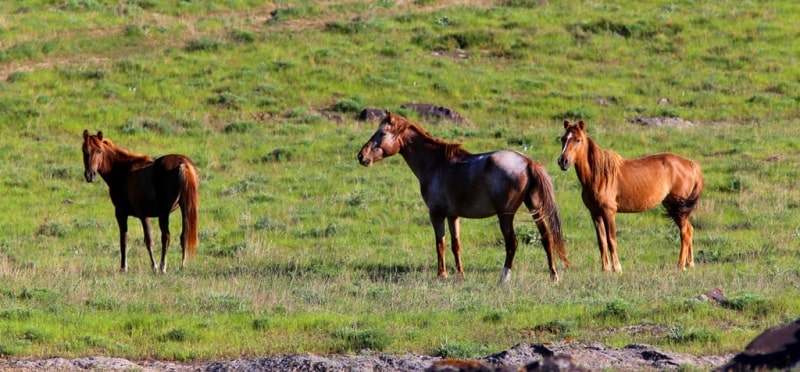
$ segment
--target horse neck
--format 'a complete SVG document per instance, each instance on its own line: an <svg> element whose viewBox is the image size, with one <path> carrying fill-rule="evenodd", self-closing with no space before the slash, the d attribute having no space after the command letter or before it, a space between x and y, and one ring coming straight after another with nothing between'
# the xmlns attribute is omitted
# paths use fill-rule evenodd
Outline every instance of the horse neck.
<svg viewBox="0 0 800 372"><path fill-rule="evenodd" d="M597 186L603 186L616 178L618 166L621 161L619 155L614 152L602 149L599 145L590 138L587 137L587 156L576 163L576 172L582 184Z"/></svg>
<svg viewBox="0 0 800 372"><path fill-rule="evenodd" d="M117 178L116 175L121 173L125 173L134 167L137 164L150 163L153 161L149 156L133 153L119 147L111 145L106 145L105 157L102 165L98 170L98 172L105 181L110 184Z"/></svg>
<svg viewBox="0 0 800 372"><path fill-rule="evenodd" d="M422 181L433 175L435 169L445 164L455 156L465 152L457 145L445 143L427 135L410 128L403 136L400 151L401 155L418 179Z"/></svg>

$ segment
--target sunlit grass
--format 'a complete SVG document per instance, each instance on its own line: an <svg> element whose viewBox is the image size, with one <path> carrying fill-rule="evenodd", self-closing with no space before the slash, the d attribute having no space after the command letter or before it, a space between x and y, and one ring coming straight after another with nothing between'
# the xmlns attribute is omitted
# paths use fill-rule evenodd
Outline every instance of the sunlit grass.
<svg viewBox="0 0 800 372"><path fill-rule="evenodd" d="M418 352L445 357L478 357L524 342L588 339L619 347L638 341L681 352L709 354L739 350L760 330L798 317L798 225L797 67L784 61L797 53L792 3L687 5L653 1L624 5L586 2L452 5L448 2L278 2L275 10L253 2L166 2L153 0L123 14L98 2L79 2L97 7L55 7L49 2L3 3L7 16L0 19L4 47L0 59L7 77L0 94L0 189L4 207L0 212L0 354L15 357L106 355L142 359L193 360L250 357L289 352L348 353L367 347L386 352ZM354 156L376 127L353 119L365 107L396 110L418 121L435 136L460 143L475 153L504 148L519 150L544 164L553 179L572 268L559 267L561 283L549 282L544 255L530 217L520 210L515 226L521 241L509 287L497 287L505 253L496 219L461 221L466 279L436 279L433 234L416 180L399 155L366 170ZM561 172L556 165L563 119L586 119L590 135L602 146L629 157L670 150L701 163L707 185L695 216L695 269L677 271L678 230L661 210L617 217L622 275L602 274L594 232L574 171ZM199 255L180 271L179 214L171 215L172 238L166 276L151 271L138 220L129 219L129 273L119 273L118 232L105 183L85 183L79 148L82 129L101 130L121 147L155 156L175 152L191 156L201 172ZM407 102L440 104L455 109L471 121L467 124L429 122L399 108ZM696 124L686 128L642 127L628 121L650 116L678 116ZM732 302L724 307L696 300L697 296L719 286ZM626 327L637 325L650 331L630 333ZM56 33L44 23L64 29Z"/></svg>

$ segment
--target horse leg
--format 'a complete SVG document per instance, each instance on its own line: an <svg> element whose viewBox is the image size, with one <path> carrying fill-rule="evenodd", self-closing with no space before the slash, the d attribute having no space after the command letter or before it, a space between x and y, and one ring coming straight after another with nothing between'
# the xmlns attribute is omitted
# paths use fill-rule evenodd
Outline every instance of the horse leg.
<svg viewBox="0 0 800 372"><path fill-rule="evenodd" d="M149 218L145 217L140 219L143 230L144 242L151 261L151 264L154 271L157 271L157 267L158 268L153 256L152 247L151 228Z"/></svg>
<svg viewBox="0 0 800 372"><path fill-rule="evenodd" d="M435 237L435 242L437 254L437 260L438 276L441 278L447 278L447 273L445 265L445 234L444 217L438 216L432 214L429 214L432 225L434 229Z"/></svg>
<svg viewBox="0 0 800 372"><path fill-rule="evenodd" d="M535 214L534 213L533 217L538 229L541 236L542 244L547 256L548 264L550 272L550 277L551 281L555 282L559 282L559 277L555 265L553 255L553 250L552 237L549 228L542 218Z"/></svg>
<svg viewBox="0 0 800 372"><path fill-rule="evenodd" d="M693 239L693 227L689 221L688 217L680 217L674 219L680 230L681 246L677 268L680 270L684 270L688 264L689 267L694 267L693 256L692 237Z"/></svg>
<svg viewBox="0 0 800 372"><path fill-rule="evenodd" d="M119 239L121 259L120 270L123 272L127 272L126 248L127 248L127 232L128 228L127 221L127 216L117 212L115 216L118 224L119 230Z"/></svg>
<svg viewBox="0 0 800 372"><path fill-rule="evenodd" d="M168 214L165 216L159 216L159 225L161 233L161 241L162 245L161 260L160 269L161 273L166 273L166 256L170 241L169 220L169 216Z"/></svg>
<svg viewBox="0 0 800 372"><path fill-rule="evenodd" d="M451 249L454 255L455 262L457 275L462 279L464 279L464 272L462 264L461 255L460 235L459 220L459 216L448 216L447 219L451 236Z"/></svg>
<svg viewBox="0 0 800 372"><path fill-rule="evenodd" d="M505 214L501 213L498 217L502 234L504 238L506 251L506 258L503 271L500 278L499 284L505 284L510 282L510 278L513 262L517 247L517 241L513 226L514 214L512 213Z"/></svg>
<svg viewBox="0 0 800 372"><path fill-rule="evenodd" d="M601 257L602 271L611 271L611 267L609 259L607 252L607 246L608 242L605 221L601 215L593 215L593 220L595 227L596 232L596 236Z"/></svg>
<svg viewBox="0 0 800 372"><path fill-rule="evenodd" d="M616 229L615 216L613 212L607 212L604 217L607 233L608 247L610 259L613 266L613 272L621 273L622 271L621 265L618 259L617 250L616 233Z"/></svg>

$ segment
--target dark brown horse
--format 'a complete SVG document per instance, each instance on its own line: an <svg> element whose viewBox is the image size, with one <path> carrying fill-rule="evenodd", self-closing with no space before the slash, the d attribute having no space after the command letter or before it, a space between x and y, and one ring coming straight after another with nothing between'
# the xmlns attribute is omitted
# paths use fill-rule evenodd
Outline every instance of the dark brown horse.
<svg viewBox="0 0 800 372"><path fill-rule="evenodd" d="M198 240L197 220L198 214L198 176L196 168L190 159L182 155L165 155L154 160L148 156L129 152L115 145L100 132L91 136L88 131L84 131L82 148L85 171L84 175L87 182L92 182L98 173L107 183L120 233L119 237L121 253L121 271L127 271L126 249L127 245L128 216L136 217L141 221L144 233L144 240L154 270L159 270L152 252L152 244L149 217L158 217L161 234L162 249L160 271L166 273L166 254L170 242L169 219L170 213L180 207L182 215L182 229L180 240L182 251L182 267L186 266L187 252L194 256Z"/></svg>
<svg viewBox="0 0 800 372"><path fill-rule="evenodd" d="M669 153L664 153L633 159L624 159L616 153L601 149L586 133L583 120L573 126L566 120L563 125L566 131L562 138L562 152L558 159L559 167L566 172L573 163L582 188L582 198L594 221L601 257L603 271L622 272L616 250L616 229L615 216L617 212L624 213L644 212L661 203L680 230L681 246L677 268L694 267L692 246L693 228L689 220L696 207L704 186L701 170L698 164Z"/></svg>
<svg viewBox="0 0 800 372"><path fill-rule="evenodd" d="M429 210L429 216L434 229L438 263L438 276L447 277L444 258L445 246L445 218L448 223L451 236L451 248L454 255L457 274L463 278L464 273L461 260L461 248L459 232L459 217L472 218L484 218L497 215L505 242L506 258L500 282L505 283L509 281L517 244L513 223L516 212L523 202L531 213L540 233L543 246L547 256L551 279L557 282L558 276L553 257L553 250L568 265L561 229L561 223L550 178L543 166L514 151L502 151L480 154L471 154L457 144L447 143L432 137L420 127L402 117L387 112L374 135L364 145L358 155L359 162L366 167L387 157L400 153L419 181L423 199Z"/></svg>

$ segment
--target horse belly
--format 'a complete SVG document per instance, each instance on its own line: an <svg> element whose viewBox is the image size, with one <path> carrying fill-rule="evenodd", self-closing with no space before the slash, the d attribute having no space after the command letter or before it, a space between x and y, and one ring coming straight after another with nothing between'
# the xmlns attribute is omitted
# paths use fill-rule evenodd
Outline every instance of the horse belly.
<svg viewBox="0 0 800 372"><path fill-rule="evenodd" d="M621 213L634 213L643 212L652 209L660 204L666 197L669 191L662 182L655 185L641 185L637 187L622 188L617 198L617 211Z"/></svg>
<svg viewBox="0 0 800 372"><path fill-rule="evenodd" d="M466 218L485 218L496 214L496 212L490 194L479 185L476 185L468 180L463 180L463 182L443 183L436 182L434 185L423 192L423 198L431 213L449 216L458 216Z"/></svg>

